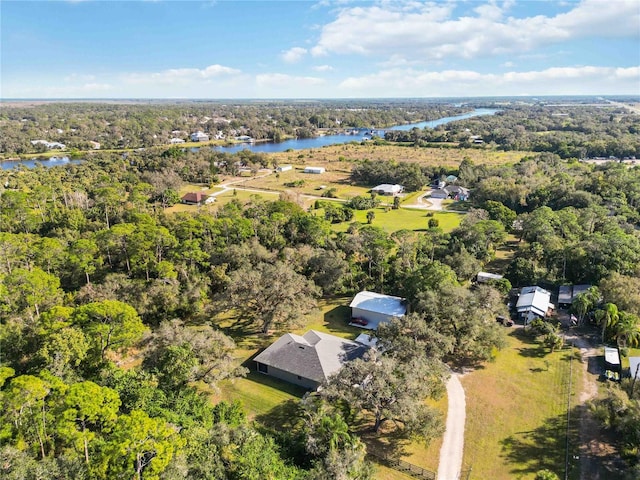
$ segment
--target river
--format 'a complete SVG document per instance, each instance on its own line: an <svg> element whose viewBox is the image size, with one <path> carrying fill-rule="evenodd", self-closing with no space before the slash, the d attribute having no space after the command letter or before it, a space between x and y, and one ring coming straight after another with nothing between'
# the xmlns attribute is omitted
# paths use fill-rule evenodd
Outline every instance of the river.
<svg viewBox="0 0 640 480"><path fill-rule="evenodd" d="M279 143L269 142L245 143L228 146L215 146L211 148L217 151L235 153L246 149L254 152L267 153L273 153L291 150L299 150L316 148L331 145L362 141L364 135L370 129L357 129L357 134L349 135L345 134L329 135L303 139L290 139ZM406 131L416 128L422 129L427 127L432 128L458 120L462 120L479 116L492 115L500 110L481 108L464 114L411 124L398 125L384 130L399 130ZM81 162L82 160L71 160L67 157L52 157L48 159L36 159L13 161L4 161L0 162L2 169L10 169L20 165L24 165L32 169L37 163L48 167ZM198 151L199 147L193 147L191 151Z"/></svg>

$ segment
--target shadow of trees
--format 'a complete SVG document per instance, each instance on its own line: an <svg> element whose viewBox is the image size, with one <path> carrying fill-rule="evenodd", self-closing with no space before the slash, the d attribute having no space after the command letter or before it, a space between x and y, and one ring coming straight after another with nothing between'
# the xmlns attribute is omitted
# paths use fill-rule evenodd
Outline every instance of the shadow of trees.
<svg viewBox="0 0 640 480"><path fill-rule="evenodd" d="M532 474L543 469L548 469L556 473L560 478L564 478L565 468L567 437L567 419L565 414L548 418L541 426L529 431L516 433L500 441L502 448L502 455L508 463L515 465L511 472L515 476ZM568 478L577 480L579 476L579 452L577 448L579 436L578 421L571 421L568 432L570 449L569 453ZM581 412L575 407L571 413L571 418L578 419Z"/></svg>

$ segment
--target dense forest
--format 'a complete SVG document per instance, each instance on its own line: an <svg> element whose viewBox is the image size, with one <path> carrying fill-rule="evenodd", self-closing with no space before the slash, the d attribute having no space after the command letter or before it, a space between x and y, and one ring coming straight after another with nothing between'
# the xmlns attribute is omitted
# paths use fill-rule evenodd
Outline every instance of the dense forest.
<svg viewBox="0 0 640 480"><path fill-rule="evenodd" d="M512 286L586 283L599 286L599 297L584 305L581 313L591 312L609 338L631 342L638 331L640 308L637 295L625 295L640 283L640 168L615 164L591 166L548 153L528 156L515 165L485 166L463 161L455 173L394 162L354 162L352 181L376 183L381 178L401 180L418 190L445 173L456 174L461 184L473 189L473 206L450 234L431 221L421 231L403 230L390 234L374 224L351 223L345 233L332 230L332 219L307 210L284 193L278 201L236 199L214 210L166 214L165 207L177 201L177 189L186 182L216 183L216 175L232 175L239 165L270 166L269 157L247 153L235 155L160 148L122 154L97 153L81 164L63 167L5 170L0 173L0 469L1 478L288 479L367 479L373 474L365 446L354 430L360 412L370 412L376 432L427 441L442 433L442 418L422 400L442 393L449 365L476 365L495 356L505 344L505 330L495 322L496 316L507 315L507 296ZM382 348L345 368L318 393L304 397L286 428L275 429L247 418L240 403L210 401L220 385L247 373L232 354L243 334L271 335L299 325L321 297L352 294L365 289L406 297L412 313L402 322L392 322L377 333ZM51 117L22 120L29 110L3 110L3 148L15 151L39 128L68 128L64 104L41 107ZM470 282L510 237L519 246L503 281L480 287ZM82 107L95 135L123 121L121 134L142 139L143 131L131 132L115 106L92 105ZM157 118L192 111L195 119L212 110L210 106L169 109L143 106L133 108L133 124L148 116L168 130L190 126ZM640 416L632 385L622 423L619 412L601 406L602 417L616 428L638 429ZM357 121L389 123L412 119L394 109L380 109ZM297 109L282 108L281 115L297 116L292 126L316 112L310 105ZM237 107L238 125L249 125L250 114L259 115L258 106ZM364 371L374 389L351 388ZM27 131L13 131L9 118L23 123ZM494 125L482 118L471 130L487 136L478 125ZM630 440L629 451L637 455L638 440ZM499 123L519 111L495 117ZM339 109L345 124L351 114ZM613 121L617 130L627 123Z"/></svg>

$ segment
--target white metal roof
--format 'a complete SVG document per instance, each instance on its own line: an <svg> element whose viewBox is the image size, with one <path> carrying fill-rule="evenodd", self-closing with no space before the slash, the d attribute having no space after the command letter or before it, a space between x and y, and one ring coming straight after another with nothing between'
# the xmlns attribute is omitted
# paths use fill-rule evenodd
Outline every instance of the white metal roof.
<svg viewBox="0 0 640 480"><path fill-rule="evenodd" d="M362 291L355 296L349 306L351 307L392 316L400 317L406 315L406 308L403 298L394 296L386 295L368 291Z"/></svg>
<svg viewBox="0 0 640 480"><path fill-rule="evenodd" d="M610 347L606 347L604 348L605 358L605 362L610 364L613 365L620 365L620 357L617 348Z"/></svg>
<svg viewBox="0 0 640 480"><path fill-rule="evenodd" d="M522 288L521 292L516 305L517 313L532 312L540 316L545 316L548 309L553 307L550 303L550 299L551 295L548 291L536 286L531 286Z"/></svg>
<svg viewBox="0 0 640 480"><path fill-rule="evenodd" d="M483 281L494 280L498 280L503 278L503 276L498 274L495 274L487 272L479 272L476 277L478 281L482 282Z"/></svg>
<svg viewBox="0 0 640 480"><path fill-rule="evenodd" d="M632 379L637 373L637 377L640 377L640 357L629 357L630 368L630 372Z"/></svg>
<svg viewBox="0 0 640 480"><path fill-rule="evenodd" d="M386 193L398 193L402 191L403 190L403 186L398 184L381 184L371 189L374 191L382 191Z"/></svg>

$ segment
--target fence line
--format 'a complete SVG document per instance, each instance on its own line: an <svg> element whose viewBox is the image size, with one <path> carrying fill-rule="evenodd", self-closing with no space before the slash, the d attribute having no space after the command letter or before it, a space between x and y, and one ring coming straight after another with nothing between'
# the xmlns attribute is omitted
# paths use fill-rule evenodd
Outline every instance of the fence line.
<svg viewBox="0 0 640 480"><path fill-rule="evenodd" d="M403 460L386 457L369 452L368 455L375 457L389 467L393 469L423 480L436 480L436 473L418 466L412 464Z"/></svg>

